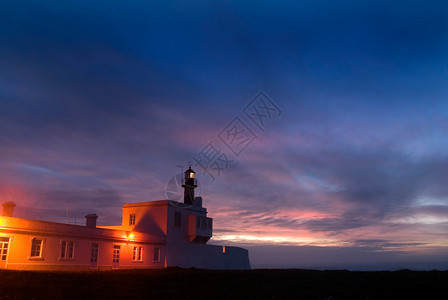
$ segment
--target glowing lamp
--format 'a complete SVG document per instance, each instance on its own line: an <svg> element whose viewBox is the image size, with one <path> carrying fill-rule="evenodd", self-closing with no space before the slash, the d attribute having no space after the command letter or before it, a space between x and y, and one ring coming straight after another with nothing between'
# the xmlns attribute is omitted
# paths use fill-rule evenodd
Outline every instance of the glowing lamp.
<svg viewBox="0 0 448 300"><path fill-rule="evenodd" d="M127 232L127 239L130 240L134 239L135 236L133 232Z"/></svg>
<svg viewBox="0 0 448 300"><path fill-rule="evenodd" d="M198 186L196 185L195 172L191 169L190 165L189 169L184 172L185 176L185 180L184 184L182 184L183 189L184 187L184 203L189 204L194 204L194 189Z"/></svg>
<svg viewBox="0 0 448 300"><path fill-rule="evenodd" d="M191 168L191 167L185 172L186 178L187 179L194 179L195 173Z"/></svg>

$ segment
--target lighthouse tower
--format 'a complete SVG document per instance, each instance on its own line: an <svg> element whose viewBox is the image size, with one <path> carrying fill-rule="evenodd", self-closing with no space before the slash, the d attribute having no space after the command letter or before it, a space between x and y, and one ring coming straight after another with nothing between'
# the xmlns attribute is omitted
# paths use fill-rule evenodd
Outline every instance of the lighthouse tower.
<svg viewBox="0 0 448 300"><path fill-rule="evenodd" d="M194 189L197 187L196 180L194 177L195 176L195 172L191 169L190 165L189 169L184 172L185 176L185 180L184 184L182 184L183 189L184 187L184 203L187 204L194 204L194 200L195 196L194 193Z"/></svg>

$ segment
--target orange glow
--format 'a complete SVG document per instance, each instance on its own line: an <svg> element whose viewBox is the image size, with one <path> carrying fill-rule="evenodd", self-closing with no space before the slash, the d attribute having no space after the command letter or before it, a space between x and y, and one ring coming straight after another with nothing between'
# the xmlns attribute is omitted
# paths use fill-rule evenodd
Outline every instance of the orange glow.
<svg viewBox="0 0 448 300"><path fill-rule="evenodd" d="M268 236L246 235L237 234L229 235L224 234L222 235L218 234L213 237L213 241L226 242L240 243L257 244L284 245L307 246L326 246L335 247L346 246L343 241L337 239L331 238L306 237L286 236ZM225 253L225 247L223 247L223 253Z"/></svg>
<svg viewBox="0 0 448 300"><path fill-rule="evenodd" d="M132 233L129 233L128 238L130 240L134 239L135 236L134 233L130 232Z"/></svg>

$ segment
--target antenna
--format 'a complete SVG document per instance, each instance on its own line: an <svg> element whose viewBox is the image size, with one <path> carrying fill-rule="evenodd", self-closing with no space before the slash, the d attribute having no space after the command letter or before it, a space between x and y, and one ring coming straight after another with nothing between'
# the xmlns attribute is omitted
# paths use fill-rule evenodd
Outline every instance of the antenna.
<svg viewBox="0 0 448 300"><path fill-rule="evenodd" d="M202 198L202 188L200 184L199 180L197 180L198 192L198 196L201 196Z"/></svg>

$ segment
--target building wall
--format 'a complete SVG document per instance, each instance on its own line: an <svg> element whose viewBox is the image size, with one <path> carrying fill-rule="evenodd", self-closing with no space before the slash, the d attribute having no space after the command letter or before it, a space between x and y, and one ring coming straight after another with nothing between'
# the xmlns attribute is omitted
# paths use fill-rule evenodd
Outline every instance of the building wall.
<svg viewBox="0 0 448 300"><path fill-rule="evenodd" d="M122 269L149 268L164 268L166 251L163 240L156 244L142 241L152 238L144 234L137 235L135 240L122 238L122 230L109 230L62 224L13 218L0 217L0 237L9 238L9 243L7 259L0 262L0 268L24 270L87 270L92 268L91 261L91 244L98 244L98 259L95 269L104 270L111 269L115 267ZM61 258L62 242L74 242L73 259L68 259ZM31 257L32 239L42 240L42 248L40 257ZM120 245L120 254L118 266L113 264L114 245ZM134 247L142 247L142 261L133 261ZM159 259L154 262L154 248L159 248ZM6 228L6 224L11 225Z"/></svg>
<svg viewBox="0 0 448 300"><path fill-rule="evenodd" d="M205 244L212 235L212 219L207 218L207 210L203 207L185 204L166 200L158 201L123 205L123 227L129 230L137 230L141 232L152 232L156 224L158 229L166 234L166 266L173 267L177 266L187 268L192 267L210 269L250 269L250 265L248 253L246 249L235 247L225 247ZM136 223L135 227L129 226L129 214L135 214ZM190 236L193 231L197 236L192 242ZM206 228L202 228L202 222L206 222ZM153 220L153 222L143 221L147 218ZM201 226L197 226L198 218Z"/></svg>
<svg viewBox="0 0 448 300"><path fill-rule="evenodd" d="M132 232L138 232L149 233L157 235L166 235L167 244L180 244L185 245L190 243L189 234L189 215L194 215L201 219L205 219L207 215L207 209L197 206L186 205L177 202L165 200L158 201L130 204L124 204L123 209L122 228L127 231ZM135 215L135 224L130 226L130 216ZM180 222L176 222L176 214L180 214ZM211 227L207 233L209 239L212 235ZM201 232L200 227L198 232Z"/></svg>
<svg viewBox="0 0 448 300"><path fill-rule="evenodd" d="M245 249L237 247L225 247L214 245L192 244L186 247L167 246L167 267L176 266L186 268L191 268L191 267L207 269L228 269L241 270L250 269L250 265L248 251Z"/></svg>
<svg viewBox="0 0 448 300"><path fill-rule="evenodd" d="M188 207L182 206L170 205L168 206L167 227L167 244L172 245L185 246L191 244L189 236L189 229L191 225L196 230L196 219L193 220L188 216L193 215L197 218L205 219L207 215L206 209L201 207ZM209 229L206 234L209 239L212 235L212 228ZM180 224L177 223L175 219L176 218L176 214L180 214ZM201 231L200 227L198 231ZM203 241L204 244L207 241Z"/></svg>
<svg viewBox="0 0 448 300"><path fill-rule="evenodd" d="M41 235L30 235L16 234L10 238L9 252L5 268L9 269L26 270L87 270L92 268L90 260L91 250L92 243L98 244L98 259L96 269L103 270L109 270L114 268L113 261L113 255L114 245L120 245L120 255L118 268L123 269L150 268L164 268L166 251L164 246L134 243L132 242L126 243L80 239L52 237ZM71 241L75 242L73 259L61 259L61 253L62 241ZM38 238L43 239L42 252L41 258L34 258L30 257L31 251L31 239ZM143 261L133 261L133 254L134 246L143 247L142 253ZM153 261L154 248L160 248L159 261Z"/></svg>
<svg viewBox="0 0 448 300"><path fill-rule="evenodd" d="M92 268L90 259L92 244L98 244L98 261L96 269L101 270L109 270L117 267L121 269L152 268L160 268L175 266L188 268L192 267L210 269L250 269L248 250L236 247L225 247L205 244L212 235L212 219L207 218L207 210L199 206L189 205L166 200L161 201L127 204L123 206L122 226L107 226L99 228L30 220L8 217L0 217L0 236L10 237L8 257L6 263L0 262L0 268L31 270L87 270ZM62 241L74 242L74 259L61 259ZM43 239L42 256L37 258L30 257L33 238ZM113 262L114 245L120 245L120 258L118 267ZM142 261L134 261L134 247L142 247ZM159 259L154 262L154 248L160 249ZM135 222L130 223L130 215L135 215ZM204 228L201 224L208 224Z"/></svg>
<svg viewBox="0 0 448 300"><path fill-rule="evenodd" d="M167 235L167 205L164 203L167 201L156 201L154 202L149 202L130 204L126 204L123 206L122 229L128 231L144 232L158 235ZM135 215L135 224L130 226L130 216L131 214Z"/></svg>

